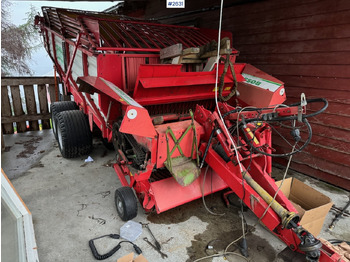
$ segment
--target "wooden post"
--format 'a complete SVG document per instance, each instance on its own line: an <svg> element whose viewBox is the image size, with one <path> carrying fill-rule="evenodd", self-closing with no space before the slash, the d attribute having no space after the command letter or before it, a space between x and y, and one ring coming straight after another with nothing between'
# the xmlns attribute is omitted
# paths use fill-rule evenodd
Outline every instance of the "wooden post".
<svg viewBox="0 0 350 262"><path fill-rule="evenodd" d="M49 112L48 109L47 94L46 90L46 86L45 84L42 84L38 85L38 93L40 108L40 114L44 114ZM42 128L45 129L50 129L50 121L47 119L42 119Z"/></svg>
<svg viewBox="0 0 350 262"><path fill-rule="evenodd" d="M25 98L26 102L27 112L29 115L35 115L37 114L36 101L35 102L34 86L32 85L24 85ZM34 131L39 130L39 126L38 121L29 121L29 130L30 130Z"/></svg>
<svg viewBox="0 0 350 262"><path fill-rule="evenodd" d="M9 99L7 86L1 86L1 116L8 117L12 116L12 113ZM13 125L12 123L8 123L6 124L2 124L2 132L6 134L13 134L14 132Z"/></svg>
<svg viewBox="0 0 350 262"><path fill-rule="evenodd" d="M55 85L50 84L49 86L48 84L47 90L48 88L48 92L50 99L50 103L52 104L54 102L59 101L55 99L58 97L56 97L55 86Z"/></svg>
<svg viewBox="0 0 350 262"><path fill-rule="evenodd" d="M19 86L11 86L11 92L13 105L14 113L15 116L23 116L24 114L20 92ZM24 121L19 121L21 122L17 122L17 131L18 133L25 132L26 130L26 122Z"/></svg>

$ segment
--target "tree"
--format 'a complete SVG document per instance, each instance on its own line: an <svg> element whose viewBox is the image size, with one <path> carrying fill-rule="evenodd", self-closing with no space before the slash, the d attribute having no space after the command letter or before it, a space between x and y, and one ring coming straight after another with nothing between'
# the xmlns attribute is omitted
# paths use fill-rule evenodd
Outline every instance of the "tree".
<svg viewBox="0 0 350 262"><path fill-rule="evenodd" d="M8 11L11 5L8 0L1 0L1 13L2 17L1 26L1 76L7 76L15 74L22 75L31 75L32 71L28 65L28 61L31 57L31 52L38 45L35 45L35 40L39 38L39 34L34 27L34 18L36 11L32 5L30 10L27 14L27 22L19 26L14 25L10 20Z"/></svg>

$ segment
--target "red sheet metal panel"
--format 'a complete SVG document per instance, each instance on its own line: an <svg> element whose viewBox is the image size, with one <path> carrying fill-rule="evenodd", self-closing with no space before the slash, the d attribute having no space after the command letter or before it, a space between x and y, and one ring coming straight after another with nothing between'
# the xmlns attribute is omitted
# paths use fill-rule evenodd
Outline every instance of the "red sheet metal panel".
<svg viewBox="0 0 350 262"><path fill-rule="evenodd" d="M183 72L181 69L182 65L172 64L161 64L157 65L140 65L138 76L133 96L134 99L143 105L148 105L183 101L190 101L203 99L214 98L215 92L215 71L203 72ZM233 85L233 78L231 73L229 70L224 79L225 86L223 95L227 95L230 91ZM240 82L245 81L241 74L245 64L235 64L234 70L235 70L237 81ZM219 76L224 71L224 64L219 64Z"/></svg>
<svg viewBox="0 0 350 262"><path fill-rule="evenodd" d="M223 29L233 32L233 46L241 52L237 60L247 62L272 75L285 83L287 102L299 99L301 91L305 93L307 98L324 97L329 100L329 108L322 114L311 120L314 135L310 146L305 152L295 156L291 167L306 174L350 190L350 165L348 160L350 156L350 87L350 1L343 0L325 1L308 0L304 1L292 0L288 1L270 0L238 5L231 5L227 3L223 13ZM147 7L145 13L146 18L162 16L161 22L168 23L185 23L189 21L196 21L198 27L218 28L218 10L214 8L203 12L199 11L203 6L207 7L212 6L209 0L191 1L191 6L186 6L186 11L198 10L188 15L179 15L175 17L166 18L174 10L166 10L161 6L154 3ZM279 161L285 163L285 159Z"/></svg>
<svg viewBox="0 0 350 262"><path fill-rule="evenodd" d="M167 142L169 145L169 151L171 152L175 146L175 143L170 134L169 133L167 138L166 133L169 126L177 139L180 139L184 133L186 129L190 126L192 122L190 119L186 121L182 121L170 123L165 124L156 126L156 131L159 137L158 142L157 157L158 155L157 162L157 168L164 167L164 163L166 160L168 158L163 156L167 156ZM183 152L184 156L191 157L191 152L193 158L196 154L196 152L192 152L191 147L187 145L192 145L194 138L193 130L191 129L184 137L179 144L180 147ZM200 137L204 132L203 127L196 122L194 122L196 129L196 133L197 145L200 141ZM177 147L171 156L172 159L181 155Z"/></svg>
<svg viewBox="0 0 350 262"><path fill-rule="evenodd" d="M151 190L153 191L156 202L156 209L157 213L163 212L172 208L183 204L199 198L202 196L202 187L204 196L227 188L227 184L217 175L212 175L215 173L210 169L208 170L203 189L203 182L204 175L205 169L202 169L202 173L199 178L194 181L191 185L184 187L177 183L175 179L171 178L164 179L156 182L151 183Z"/></svg>

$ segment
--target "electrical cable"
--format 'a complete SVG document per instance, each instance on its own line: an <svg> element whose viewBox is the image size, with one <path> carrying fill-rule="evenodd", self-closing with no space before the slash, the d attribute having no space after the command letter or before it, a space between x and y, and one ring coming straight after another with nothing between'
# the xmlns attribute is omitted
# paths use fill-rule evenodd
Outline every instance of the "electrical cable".
<svg viewBox="0 0 350 262"><path fill-rule="evenodd" d="M222 22L223 4L223 0L221 0L220 15L219 23L218 42L217 56L216 63L216 72L215 91L215 100L216 108L218 112L220 118L223 124L226 133L229 133L221 113L218 103L218 93L217 95L218 87L218 74L220 55L221 33ZM229 138L234 148L234 150L236 154L237 161L239 165L241 173L243 172L243 168L238 156L238 153L237 148L231 136L227 137Z"/></svg>
<svg viewBox="0 0 350 262"><path fill-rule="evenodd" d="M94 243L94 240L100 239L108 236L114 239L118 239L121 237L117 234L107 234L109 235L105 235L89 240L89 246L93 255L95 259L99 260L103 260L109 258L121 248L121 244L124 243L129 243L133 245L134 249L137 254L141 254L142 252L142 250L135 244L127 240L119 242L117 245L108 252L104 254L99 254Z"/></svg>
<svg viewBox="0 0 350 262"><path fill-rule="evenodd" d="M316 98L312 99L306 99L307 104L315 103L319 102L323 102L323 104L324 104L322 108L315 112L310 114L302 115L302 118L307 118L315 116L323 112L327 109L328 105L328 101L324 98ZM278 121L297 120L299 116L288 116L290 117L285 117L275 118L269 121ZM290 107L297 106L301 105L301 102L300 102L288 105L287 105L282 104L275 106L274 110L275 110L280 106L285 106ZM223 115L223 119L224 118L231 114L238 112L240 109L237 109L237 108L227 112ZM263 107L265 108L248 109L244 111L249 111L264 110L273 109L270 107ZM252 118L250 119L246 119L246 123L247 122L261 121L263 119L256 118Z"/></svg>
<svg viewBox="0 0 350 262"><path fill-rule="evenodd" d="M259 219L257 223L254 224L251 230L247 230L247 232L245 232L238 238L233 241L225 248L225 252L223 253L226 253L230 246L231 246L235 243L239 241L240 239L244 238L245 234L252 231L261 221L263 217L264 217L268 210L271 206L273 201L275 201L276 198L278 193L284 182L288 171L289 170L290 162L291 164L292 155L290 155L288 163L282 180L280 185L274 196L272 201L270 203L265 210L263 214ZM294 149L293 147L292 152Z"/></svg>
<svg viewBox="0 0 350 262"><path fill-rule="evenodd" d="M210 214L217 216L221 216L225 215L225 213L221 213L221 214L213 212L208 208L205 201L204 190L205 183L207 172L209 168L209 165L207 165L203 178L202 186L201 190L202 196L202 201L205 208Z"/></svg>
<svg viewBox="0 0 350 262"><path fill-rule="evenodd" d="M228 129L222 116L218 103L218 93L217 95L218 87L218 77L219 65L220 55L221 35L222 20L223 8L223 0L221 0L220 11L219 25L218 38L217 58L216 61L216 72L215 91L215 102L217 111L226 133L229 134L229 133ZM232 145L233 145L236 156L237 161L242 175L243 177L243 167L240 161L238 151L232 137L229 135L228 138L229 138ZM242 224L243 222L243 215L242 217ZM243 234L244 236L244 231Z"/></svg>
<svg viewBox="0 0 350 262"><path fill-rule="evenodd" d="M243 132L245 138L248 144L257 152L264 155L274 157L285 157L290 156L302 151L310 142L312 137L312 130L311 126L306 118L305 118L302 120L306 126L308 130L308 137L302 146L295 150L292 150L292 151L288 153L278 154L273 154L267 153L261 150L259 150L259 148L254 146L251 142L247 136L245 132Z"/></svg>
<svg viewBox="0 0 350 262"><path fill-rule="evenodd" d="M324 106L319 110L313 113L309 114L304 114L302 115L302 119L304 119L315 116L325 111L328 106L328 102L326 99L322 98L316 98L314 99L307 99L306 101L308 104L318 102L323 102L324 104ZM298 116L296 115L292 115L294 116L277 117L272 119L264 120L267 121L281 121L294 120L298 120ZM261 121L261 119L253 118L249 119L246 119L247 122ZM290 107L301 105L300 104L302 103L299 103L301 102L289 105L287 106ZM271 109L269 108L264 108L267 109Z"/></svg>
<svg viewBox="0 0 350 262"><path fill-rule="evenodd" d="M254 112L256 109L256 107L246 106L248 107L245 107L239 110L237 116L236 126L237 134L237 138L239 138L239 122L240 124L239 120L239 117L243 110L244 112L244 109L255 109Z"/></svg>
<svg viewBox="0 0 350 262"><path fill-rule="evenodd" d="M246 261L250 261L247 258L237 253L231 252L223 252L225 253L220 253L208 256L203 257L195 260L192 262L196 262L201 261L205 259L212 258L216 257L225 256L225 257L227 260L226 256L229 255L234 255L243 259Z"/></svg>
<svg viewBox="0 0 350 262"><path fill-rule="evenodd" d="M277 190L274 196L272 201L269 204L262 215L259 219L257 223L256 224L260 223L263 218L266 214L268 210L271 206L272 204L275 200L285 180L287 173L289 169L293 154L290 154L286 169L284 173L283 178L280 185ZM292 149L292 153L294 151L296 143L295 144Z"/></svg>

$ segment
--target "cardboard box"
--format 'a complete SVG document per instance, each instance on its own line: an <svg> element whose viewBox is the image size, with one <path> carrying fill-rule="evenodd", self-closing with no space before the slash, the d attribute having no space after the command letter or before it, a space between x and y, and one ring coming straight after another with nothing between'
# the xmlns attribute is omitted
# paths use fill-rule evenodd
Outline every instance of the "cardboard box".
<svg viewBox="0 0 350 262"><path fill-rule="evenodd" d="M147 260L142 254L138 256L135 259L134 257L134 253L130 253L118 259L117 262L148 262Z"/></svg>
<svg viewBox="0 0 350 262"><path fill-rule="evenodd" d="M301 218L300 223L303 227L316 237L318 236L322 229L325 218L333 204L330 198L319 192L313 188L307 185L295 178L286 178L280 190L284 193L287 198L291 201L293 205L297 210ZM281 181L276 181L277 186L280 186Z"/></svg>

